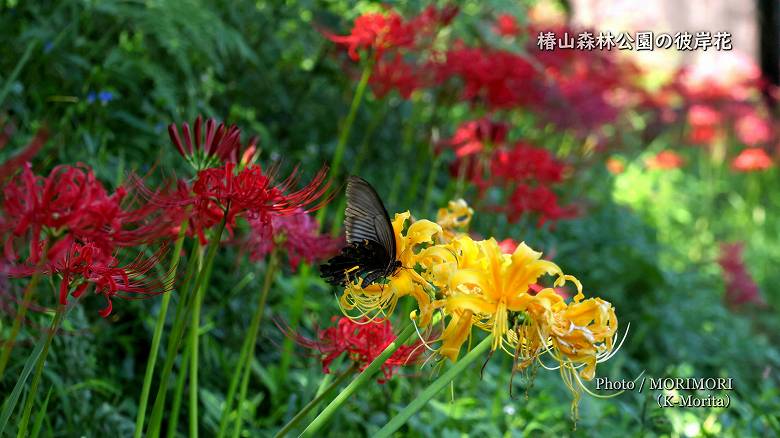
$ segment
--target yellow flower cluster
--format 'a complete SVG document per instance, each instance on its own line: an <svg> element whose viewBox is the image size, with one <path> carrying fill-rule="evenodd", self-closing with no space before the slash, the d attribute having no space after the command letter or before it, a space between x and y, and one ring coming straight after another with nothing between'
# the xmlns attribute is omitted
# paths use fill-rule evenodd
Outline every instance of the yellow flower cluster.
<svg viewBox="0 0 780 438"><path fill-rule="evenodd" d="M412 221L409 212L397 214L392 222L396 238L398 258L403 266L384 284L372 284L364 288L360 281L347 287L341 298L341 306L347 310L357 309L361 315L388 315L393 311L400 296L411 295L417 301L418 309L410 315L420 327L429 326L435 312L441 312L445 326L438 340L437 353L453 361L457 360L463 345L470 338L473 326L494 334L492 350L500 349L513 356L518 369L524 369L536 362L547 369L559 369L565 382L575 395L575 409L582 381L594 379L596 364L608 359L613 353L618 324L614 309L610 303L599 298L585 299L580 282L574 277L566 274L554 263L541 258L542 254L521 243L512 254L504 254L495 239L475 240L466 233L474 211L462 200L457 200L438 212L436 223L426 220ZM569 303L552 288L563 287L568 282L576 287L577 293ZM552 276L552 287L541 288L535 285L545 276ZM558 363L552 367L544 363L542 356L546 353Z"/></svg>

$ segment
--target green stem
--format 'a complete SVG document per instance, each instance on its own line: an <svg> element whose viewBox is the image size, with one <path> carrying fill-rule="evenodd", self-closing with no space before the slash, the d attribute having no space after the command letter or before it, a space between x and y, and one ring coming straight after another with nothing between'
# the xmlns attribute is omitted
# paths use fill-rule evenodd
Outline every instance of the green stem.
<svg viewBox="0 0 780 438"><path fill-rule="evenodd" d="M3 346L2 356L0 356L0 381L1 381L8 362L23 321L31 301L33 293L41 277L40 272L34 273L23 294L22 302L15 316L8 339L5 342Z"/></svg>
<svg viewBox="0 0 780 438"><path fill-rule="evenodd" d="M421 410L435 395L443 389L451 382L473 362L484 354L491 347L493 335L490 334L464 357L453 365L447 372L433 382L405 408L395 416L381 429L374 436L377 438L382 438L389 437L409 420L410 417Z"/></svg>
<svg viewBox="0 0 780 438"><path fill-rule="evenodd" d="M357 152L355 160L350 168L349 173L355 175L359 174L360 169L370 151L369 143L372 138L375 131L383 120L386 113L387 105L384 105L382 110L374 111L374 115L371 122L365 132ZM330 234L337 237L342 227L342 221L346 204L346 200L344 196L338 196L339 201L337 209L331 225L331 230ZM288 341L292 342L289 338Z"/></svg>
<svg viewBox="0 0 780 438"><path fill-rule="evenodd" d="M174 397L168 419L168 428L167 437L175 437L181 408L185 383L186 381L189 359L191 353L189 343L185 347L182 357L180 369L176 381L176 385L174 391Z"/></svg>
<svg viewBox="0 0 780 438"><path fill-rule="evenodd" d="M362 102L373 67L373 62L367 62L364 66L347 116L345 119L340 131L333 159L331 163L330 174L329 176L331 181L335 180L339 174L340 167L352 127L354 123L358 110ZM317 219L320 224L323 224L327 208L325 205L318 213Z"/></svg>
<svg viewBox="0 0 780 438"><path fill-rule="evenodd" d="M238 367L232 378L226 399L218 437L224 437L227 430L227 419L231 410L233 398L235 393L238 376L242 376L238 401L236 406L237 412L237 417L234 432L234 437L239 434L243 417L243 406L248 388L248 383L256 344L268 294L273 283L279 263L279 255L274 250L269 257L263 285L256 310L249 327L248 333L241 351L243 355L239 358Z"/></svg>
<svg viewBox="0 0 780 438"><path fill-rule="evenodd" d="M141 396L139 401L134 438L141 438L142 434L148 400L156 362L163 330L171 297L171 293L165 293L162 298L161 306L154 330L152 342L147 362ZM174 246L169 272L171 282L175 278L185 237L188 221L184 221L180 227L180 231Z"/></svg>
<svg viewBox="0 0 780 438"><path fill-rule="evenodd" d="M417 120L420 106L413 100L411 103L412 106L410 119L406 121L402 136L401 158L406 160L414 145L414 130ZM397 201L402 179L408 176L409 169L402 166L397 166L387 203L391 206L395 205Z"/></svg>
<svg viewBox="0 0 780 438"><path fill-rule="evenodd" d="M342 406L357 389L367 384L372 377L397 349L409 339L415 331L414 325L409 323L399 334L395 341L389 344L381 354L376 358L341 392L338 395L306 428L300 436L306 437L317 436L318 430L328 422L336 411Z"/></svg>
<svg viewBox="0 0 780 438"><path fill-rule="evenodd" d="M23 438L27 436L27 428L32 410L33 405L36 397L46 359L54 336L62 320L64 314L65 306L59 305L53 319L41 354L38 358L30 389L25 403L21 420L18 429L17 438Z"/></svg>
<svg viewBox="0 0 780 438"><path fill-rule="evenodd" d="M183 335L187 325L187 316L192 312L193 301L190 286L196 274L198 259L195 254L202 251L199 242L195 238L185 274L185 279L181 289L180 299L177 304L173 325L169 337L165 360L160 376L159 384L148 427L146 436L151 437L159 436L162 420L170 374L175 363L176 355L181 343Z"/></svg>
<svg viewBox="0 0 780 438"><path fill-rule="evenodd" d="M278 431L274 438L281 438L287 434L306 417L308 413L323 401L334 390L341 385L341 383L354 373L358 368L356 363L352 363L354 364L346 371L340 375L328 386L313 399L302 408L283 428Z"/></svg>
<svg viewBox="0 0 780 438"><path fill-rule="evenodd" d="M191 351L190 357L189 404L189 436L197 438L198 432L198 358L200 319L200 315L202 307L203 292L206 288L203 281L198 281L195 287L194 305L191 315L187 348ZM203 265L202 252L198 256L202 258L199 263L200 268L200 272L204 272L208 268ZM211 248L217 248L213 241L209 247L209 255L213 252ZM199 275L199 280L203 277Z"/></svg>
<svg viewBox="0 0 780 438"><path fill-rule="evenodd" d="M5 99L11 89L12 84L14 83L24 67L29 60L32 53L38 42L37 40L32 40L26 47L25 51L19 59L14 69L7 78L0 92L0 107L2 106Z"/></svg>
<svg viewBox="0 0 780 438"><path fill-rule="evenodd" d="M190 437L197 438L198 434L198 359L200 316L203 298L208 286L217 251L220 245L221 238L226 226L227 210L218 228L214 230L208 245L208 250L205 259L198 274L194 287L193 307L191 317L192 317L189 335L189 340L191 352L190 359L189 413L189 426ZM229 204L226 209L230 208Z"/></svg>

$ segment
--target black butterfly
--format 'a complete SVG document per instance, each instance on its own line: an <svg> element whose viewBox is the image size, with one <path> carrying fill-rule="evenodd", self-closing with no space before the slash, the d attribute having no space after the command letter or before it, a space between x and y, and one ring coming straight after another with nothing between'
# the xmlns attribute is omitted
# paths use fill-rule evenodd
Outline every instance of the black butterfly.
<svg viewBox="0 0 780 438"><path fill-rule="evenodd" d="M320 266L321 277L334 286L343 286L359 277L363 278L362 286L364 287L380 279L392 276L401 266L401 262L396 259L396 247L395 236L389 216L377 193L368 182L358 176L349 176L346 191L347 203L345 213L345 224L347 245L335 256Z"/></svg>

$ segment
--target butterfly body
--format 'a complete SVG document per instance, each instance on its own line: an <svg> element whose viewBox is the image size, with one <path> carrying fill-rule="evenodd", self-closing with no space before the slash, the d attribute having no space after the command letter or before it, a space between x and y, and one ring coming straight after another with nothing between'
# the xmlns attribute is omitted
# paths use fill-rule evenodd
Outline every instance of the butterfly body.
<svg viewBox="0 0 780 438"><path fill-rule="evenodd" d="M396 247L395 236L389 216L377 193L367 181L355 176L350 176L347 182L346 197L345 224L347 244L338 254L320 267L321 275L329 284L343 286L360 278L364 287L381 279L392 276L401 266L401 262L396 259Z"/></svg>

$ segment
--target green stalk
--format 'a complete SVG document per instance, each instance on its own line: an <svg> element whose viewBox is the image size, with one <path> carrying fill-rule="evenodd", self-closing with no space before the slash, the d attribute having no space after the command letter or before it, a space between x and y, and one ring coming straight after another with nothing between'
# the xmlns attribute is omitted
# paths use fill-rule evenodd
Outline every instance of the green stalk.
<svg viewBox="0 0 780 438"><path fill-rule="evenodd" d="M356 363L352 363L354 364L346 371L340 375L328 386L313 399L302 408L287 424L274 435L274 438L281 438L287 434L305 418L312 409L313 409L327 397L345 380L355 372L358 368Z"/></svg>
<svg viewBox="0 0 780 438"><path fill-rule="evenodd" d="M189 404L189 436L197 438L198 432L198 358L200 319L200 315L202 307L203 293L205 289L204 282L197 282L195 287L194 306L191 315L191 321L189 329L187 348L191 351L190 357ZM202 253L199 253L200 260L199 265L202 273L208 268L203 265L202 257ZM212 249L217 247L212 242L209 247L209 254L213 253ZM199 275L198 279L202 279L202 275Z"/></svg>
<svg viewBox="0 0 780 438"><path fill-rule="evenodd" d="M375 131L383 120L387 110L386 104L382 110L375 111L372 120L365 131L354 161L349 170L350 174L359 174L359 171L369 151L369 143ZM340 231L346 203L345 196L339 196L339 201L335 216L331 225L331 230L330 235L337 236ZM287 341L292 342L289 338Z"/></svg>
<svg viewBox="0 0 780 438"><path fill-rule="evenodd" d="M25 438L27 435L27 427L31 416L32 408L36 398L38 387L40 383L43 369L54 335L59 327L64 314L65 306L59 304L53 319L41 354L38 358L30 389L25 403L22 416L17 433L17 438Z"/></svg>
<svg viewBox="0 0 780 438"><path fill-rule="evenodd" d="M175 437L179 419L181 406L183 397L183 393L187 374L189 359L191 353L189 343L185 347L182 357L181 365L176 381L176 385L174 391L174 397L172 403L172 407L169 413L168 422L168 428L167 437Z"/></svg>
<svg viewBox="0 0 780 438"><path fill-rule="evenodd" d="M172 372L176 357L186 325L187 320L186 316L190 314L192 307L192 295L190 287L196 272L198 259L195 254L202 251L199 242L195 238L190 254L190 258L185 273L185 279L181 289L180 299L177 304L173 325L169 337L165 360L160 376L158 389L149 423L146 436L155 437L159 435L160 430L170 374Z"/></svg>
<svg viewBox="0 0 780 438"><path fill-rule="evenodd" d="M401 158L406 160L414 145L414 130L419 113L419 107L413 99L410 120L408 119L402 134L402 147ZM392 182L391 190L388 199L388 204L391 206L395 205L398 199L398 195L400 188L401 182L404 176L408 175L408 169L403 166L398 166Z"/></svg>
<svg viewBox="0 0 780 438"><path fill-rule="evenodd" d="M364 66L347 116L345 119L340 131L330 170L329 180L334 180L338 177L340 167L349 137L351 129L353 125L359 108L362 102L373 67L373 62L367 62ZM317 218L318 222L322 225L327 209L327 205L322 207L318 213Z"/></svg>
<svg viewBox="0 0 780 438"><path fill-rule="evenodd" d="M381 429L373 436L376 438L382 438L389 437L409 420L410 417L421 410L435 395L443 389L451 382L473 362L484 354L491 347L493 335L490 334L465 356L454 364L447 372L433 382L405 408L395 416Z"/></svg>
<svg viewBox="0 0 780 438"><path fill-rule="evenodd" d="M32 53L38 42L37 40L32 40L27 46L24 52L17 62L17 63L10 75L6 79L5 83L0 91L0 105L1 107L6 97L10 91L13 84L29 60Z"/></svg>
<svg viewBox="0 0 780 438"><path fill-rule="evenodd" d="M23 321L31 301L33 292L35 289L41 277L40 272L35 272L24 291L21 305L14 319L8 339L5 342L3 346L2 356L0 356L0 381L1 381L15 343L16 338L20 330L22 321Z"/></svg>
<svg viewBox="0 0 780 438"><path fill-rule="evenodd" d="M367 384L372 377L397 349L402 345L416 332L413 324L409 323L399 334L396 340L388 345L382 353L376 358L341 392L336 397L306 428L301 435L303 437L317 436L317 432L321 428L330 420L333 415L349 398L357 389Z"/></svg>
<svg viewBox="0 0 780 438"><path fill-rule="evenodd" d="M269 256L263 285L256 310L249 327L248 334L242 347L237 369L233 374L226 399L219 430L218 437L223 438L227 431L227 424L238 381L238 376L242 376L239 397L237 404L237 417L235 426L234 437L239 433L243 418L242 407L245 400L248 387L248 382L251 369L251 364L254 357L255 346L264 312L266 302L269 291L274 281L275 275L279 265L279 256L275 250Z"/></svg>
<svg viewBox="0 0 780 438"><path fill-rule="evenodd" d="M146 368L142 390L138 408L134 438L141 438L151 385L163 330L171 296L170 292L163 295L160 310L153 333L153 337ZM174 245L173 253L170 265L169 275L175 278L186 233L188 221L184 221L181 226L177 239Z"/></svg>

